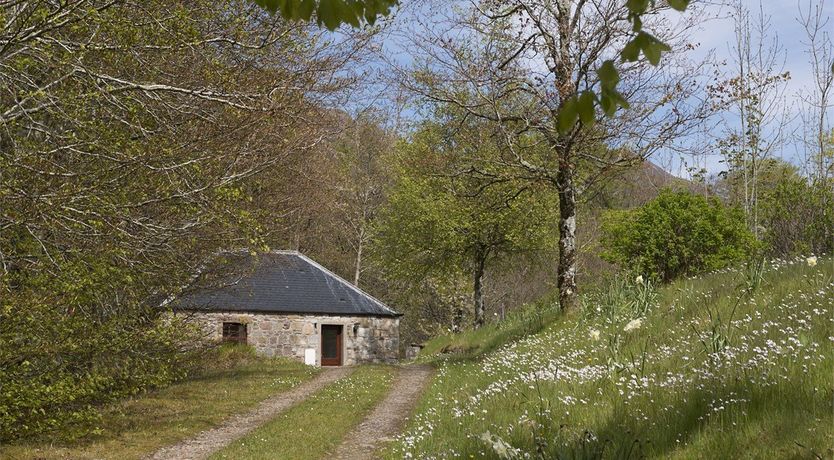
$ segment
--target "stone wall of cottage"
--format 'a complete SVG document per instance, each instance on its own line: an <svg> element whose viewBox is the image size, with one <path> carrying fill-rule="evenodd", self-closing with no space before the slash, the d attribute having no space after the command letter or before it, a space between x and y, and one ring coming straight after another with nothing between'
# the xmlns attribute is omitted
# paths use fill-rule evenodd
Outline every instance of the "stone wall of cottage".
<svg viewBox="0 0 834 460"><path fill-rule="evenodd" d="M390 317L346 316L283 314L237 312L182 312L191 321L196 321L205 331L209 339L218 341L222 339L222 326L224 322L242 323L247 325L247 343L255 348L258 353L267 356L282 356L305 361L305 349L311 348L316 350L316 364L321 365L321 339L320 334L322 325L343 325L343 365L350 365L364 363L395 363L399 356L399 319Z"/></svg>

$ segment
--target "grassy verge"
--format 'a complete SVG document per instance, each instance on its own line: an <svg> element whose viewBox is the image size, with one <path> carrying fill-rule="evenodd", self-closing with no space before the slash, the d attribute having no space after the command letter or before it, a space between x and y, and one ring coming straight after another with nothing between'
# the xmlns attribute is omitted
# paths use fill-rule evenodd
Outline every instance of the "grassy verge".
<svg viewBox="0 0 834 460"><path fill-rule="evenodd" d="M300 363L283 359L267 359L254 357L249 351L223 347L210 357L211 366L199 375L166 388L109 406L105 409L96 434L64 445L48 440L0 447L0 459L139 459L164 446L172 444L218 424L233 414L249 409L268 397L291 388L312 377L316 373L313 369Z"/></svg>
<svg viewBox="0 0 834 460"><path fill-rule="evenodd" d="M388 458L681 458L826 458L834 454L834 288L834 263L828 257L812 268L802 259L767 264L760 281L747 270L727 271L666 286L653 293L651 305L635 316L632 309L590 304L584 314L558 319L538 333L498 347L473 358L457 359L439 353L432 358L440 369L407 428L387 454ZM474 340L474 335L453 340L464 342ZM494 333L481 339L493 340Z"/></svg>
<svg viewBox="0 0 834 460"><path fill-rule="evenodd" d="M393 380L394 369L382 366L359 367L354 373L329 385L303 402L212 456L211 459L319 459L335 448L349 431L359 424L388 391Z"/></svg>
<svg viewBox="0 0 834 460"><path fill-rule="evenodd" d="M432 363L439 359L459 361L471 360L489 352L504 344L538 332L551 323L559 316L558 306L551 298L547 298L526 307L510 312L505 319L499 322L491 322L476 330L468 330L458 334L438 336L427 342L418 359L419 362Z"/></svg>

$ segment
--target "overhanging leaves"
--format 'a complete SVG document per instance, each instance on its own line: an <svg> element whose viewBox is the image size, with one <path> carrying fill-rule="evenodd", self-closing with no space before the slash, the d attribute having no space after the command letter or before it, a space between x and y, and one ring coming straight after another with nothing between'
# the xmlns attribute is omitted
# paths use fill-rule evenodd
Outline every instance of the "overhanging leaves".
<svg viewBox="0 0 834 460"><path fill-rule="evenodd" d="M620 78L618 70L612 60L607 60L600 67L597 72L600 84L599 94L589 91L584 91L578 99L575 95L565 102L558 115L558 129L563 134L569 131L580 118L585 125L593 124L594 104L598 103L603 112L607 116L613 116L619 108L629 108L628 102L617 89ZM625 7L628 12L628 17L632 24L632 30L636 35L626 43L620 53L621 59L626 62L633 62L639 60L641 52L652 66L659 65L662 54L671 50L669 46L651 34L642 30L643 23L641 17L646 14L650 6L655 6L655 0L626 0ZM688 6L691 0L667 0L668 5L675 10L682 11Z"/></svg>
<svg viewBox="0 0 834 460"><path fill-rule="evenodd" d="M255 3L272 13L277 13L288 20L297 20L308 21L315 12L317 24L333 31L342 24L347 24L359 28L363 23L374 24L378 16L388 16L392 7L398 5L398 0L254 0Z"/></svg>

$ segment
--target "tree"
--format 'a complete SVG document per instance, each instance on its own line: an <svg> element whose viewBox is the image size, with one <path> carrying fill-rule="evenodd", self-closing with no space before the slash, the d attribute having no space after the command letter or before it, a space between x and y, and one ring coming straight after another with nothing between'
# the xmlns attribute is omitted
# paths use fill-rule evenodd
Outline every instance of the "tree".
<svg viewBox="0 0 834 460"><path fill-rule="evenodd" d="M822 1L817 2L809 0L806 11L800 3L798 20L806 34L806 49L812 77L812 87L810 91L804 91L798 95L803 104L800 114L803 122L803 136L806 147L806 161L811 167L812 174L819 180L824 181L834 175L834 149L830 146L834 145L834 131L829 120L829 110L834 104L834 45L828 31L829 17L824 14L826 2Z"/></svg>
<svg viewBox="0 0 834 460"><path fill-rule="evenodd" d="M800 113L803 124L803 138L805 145L806 164L809 168L809 174L813 179L813 187L822 189L820 205L825 220L830 222L834 217L834 193L824 193L825 188L834 189L834 128L831 124L830 111L834 104L834 44L829 32L830 17L825 15L825 1L816 2L809 0L807 10L800 5L798 20L805 30L806 38L805 44L812 77L812 86L810 90L801 92L799 96L802 105ZM834 246L834 226L828 225L823 227L824 239Z"/></svg>
<svg viewBox="0 0 834 460"><path fill-rule="evenodd" d="M345 23L357 28L361 27L363 23L374 24L378 16L385 16L389 14L391 7L398 5L399 0L255 0L255 2L273 13L278 12L286 19L308 21L315 15L318 24L333 30ZM628 107L628 101L617 88L620 78L619 72L613 59L607 59L600 68L599 77L599 89L589 88L565 101L559 113L560 128L564 131L570 129L581 119L584 124L591 124L593 120L595 107L601 108L609 117L620 107ZM625 62L636 62L642 53L652 65L658 65L662 53L672 50L668 45L643 28L644 16L650 16L655 13L656 0L632 0L617 8L624 13L623 19L629 22L632 34L629 39L625 40L619 54ZM687 8L691 0L666 0L667 6L682 12ZM570 13L571 5L569 1L559 4L558 8L561 12ZM585 1L577 3L577 10L581 10Z"/></svg>
<svg viewBox="0 0 834 460"><path fill-rule="evenodd" d="M308 21L315 15L317 23L326 27L330 30L334 30L342 24L349 24L354 27L360 27L362 23L374 24L378 16L385 16L389 14L391 8L400 2L397 0L253 0L259 5L274 13L279 12L284 19Z"/></svg>
<svg viewBox="0 0 834 460"><path fill-rule="evenodd" d="M382 118L371 110L353 117L340 110L322 110L315 117L324 127L321 131L324 139L300 155L294 155L283 162L283 168L247 185L245 195L253 197L248 206L262 224L261 234L269 247L294 248L327 262L328 267L356 284L361 280L371 282L362 287L370 290L378 279L374 276L364 277L370 267L367 263L367 247L371 237L371 228L379 207L384 203L391 178L385 158L390 155L395 139L393 134L381 126Z"/></svg>
<svg viewBox="0 0 834 460"><path fill-rule="evenodd" d="M456 283L460 276L467 275L471 280L474 325L479 328L484 322L483 278L488 268L509 254L546 248L555 236L551 216L554 198L548 190L514 180L494 182L464 172L485 158L494 157L501 146L491 134L496 134L483 122L473 123L467 126L426 123L414 135L411 141L402 143L397 150L397 180L377 229L374 252L382 257L388 270L394 277L407 278L416 283L430 276Z"/></svg>
<svg viewBox="0 0 834 460"><path fill-rule="evenodd" d="M78 1L65 3L27 2L4 7L0 76L0 146L0 201L0 266L33 272L54 271L63 258L94 254L97 249L119 250L120 265L138 267L148 260L195 263L202 257L193 248L231 242L222 233L252 219L228 209L231 202L245 202L238 185L283 162L289 153L305 153L322 141L321 125L301 122L315 117L317 100L338 94L345 86L344 61L356 51L316 38L302 26L288 24L246 4L218 6L208 2L185 5L176 3L144 8L129 3ZM24 248L23 239L34 242L38 255ZM257 237L248 231L244 244L257 244ZM192 257L180 258L180 250Z"/></svg>
<svg viewBox="0 0 834 460"><path fill-rule="evenodd" d="M724 115L726 129L724 138L719 143L728 169L727 174L736 180L729 183L734 186L729 199L742 205L751 231L759 237L759 176L762 164L784 141L784 127L788 124L784 93L790 74L784 70L784 51L775 35L771 31L770 17L765 15L761 9L756 17L752 18L748 9L739 1L734 4L732 16L735 24L735 42L732 47L733 67L728 78L708 88Z"/></svg>
<svg viewBox="0 0 834 460"><path fill-rule="evenodd" d="M0 441L78 423L80 432L102 402L164 384L183 375L196 335L160 319L159 301L181 289L207 255L230 246L264 246L261 222L250 205L249 187L285 165L289 157L309 152L322 142L328 132L317 121L324 100L341 95L353 76L347 67L366 43L367 34L356 34L344 40L324 36L324 32L275 18L249 2L144 2L73 0L5 2L0 8L0 325L0 379L3 383L0 406L13 409L0 416Z"/></svg>
<svg viewBox="0 0 834 460"><path fill-rule="evenodd" d="M561 309L570 310L577 304L577 252L576 239L578 194L613 168L638 163L691 128L690 122L703 118L708 110L700 98L695 76L698 72L682 60L674 60L676 68L658 68L638 60L641 50L650 63L657 64L661 53L668 48L681 50L689 46L680 39L686 25L680 29L666 28L659 37L632 31L651 28L652 21L639 18L658 18L666 7L645 2L628 2L626 15L619 1L572 1L519 0L506 2L484 1L444 18L432 17L425 30L410 32L416 65L397 76L417 95L436 104L454 104L469 116L497 124L503 146L495 163L505 166L516 178L550 185L559 196L559 260L558 281ZM520 143L527 142L533 132L541 147L533 157ZM619 73L610 58L621 53L626 60ZM639 4L640 14L632 14L631 6ZM684 2L669 2L683 8Z"/></svg>
<svg viewBox="0 0 834 460"><path fill-rule="evenodd" d="M800 174L797 167L780 160L772 160L763 166L761 203L762 207L761 222L764 232L762 236L768 252L774 257L786 257L800 255L829 253L834 247L834 243L830 236L834 223L834 213L830 204L834 199L834 185L830 180L826 182L816 177L809 178Z"/></svg>
<svg viewBox="0 0 834 460"><path fill-rule="evenodd" d="M391 178L385 166L385 156L389 155L394 143L394 136L383 129L373 115L369 113L360 116L351 123L337 142L335 148L338 164L332 186L336 189L337 198L332 202L341 228L344 228L345 239L354 255L353 274L354 284L358 286L365 267L363 257L371 238L371 229L379 208L383 205L387 189Z"/></svg>

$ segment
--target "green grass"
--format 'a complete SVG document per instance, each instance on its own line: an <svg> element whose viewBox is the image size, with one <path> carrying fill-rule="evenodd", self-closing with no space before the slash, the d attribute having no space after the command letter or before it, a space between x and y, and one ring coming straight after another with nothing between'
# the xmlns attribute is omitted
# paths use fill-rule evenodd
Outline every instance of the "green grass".
<svg viewBox="0 0 834 460"><path fill-rule="evenodd" d="M429 341L421 352L418 362L435 362L439 356L449 360L462 361L474 359L493 350L501 345L541 331L545 326L551 323L559 316L558 307L550 298L546 298L526 308L519 309L509 313L504 320L497 322L491 322L476 330L469 330L459 334L437 336Z"/></svg>
<svg viewBox="0 0 834 460"><path fill-rule="evenodd" d="M268 397L287 390L311 378L317 371L296 361L281 359L267 359L254 357L249 352L222 347L210 357L211 366L199 375L166 388L109 406L104 409L98 433L68 444L54 444L51 440L33 441L23 444L0 446L0 458L7 459L139 459L164 446L172 444L218 424L231 415L247 410Z"/></svg>
<svg viewBox="0 0 834 460"><path fill-rule="evenodd" d="M664 286L638 328L627 332L622 329L634 318L629 310L587 301L583 314L557 319L539 333L498 346L500 328L463 334L455 338L438 338L425 348L435 355L421 359L436 362L439 371L408 426L386 455L390 458L520 458L527 453L532 458L799 458L832 457L834 434L834 261L827 257L811 268L801 259L767 265L761 285L750 293L745 270L729 270ZM438 352L450 343L466 344L457 356ZM592 329L601 332L598 341L592 337Z"/></svg>
<svg viewBox="0 0 834 460"><path fill-rule="evenodd" d="M364 366L356 369L350 376L336 381L248 435L234 442L210 458L215 459L319 459L338 446L343 437L364 419L388 391L393 381L394 369L386 366Z"/></svg>

